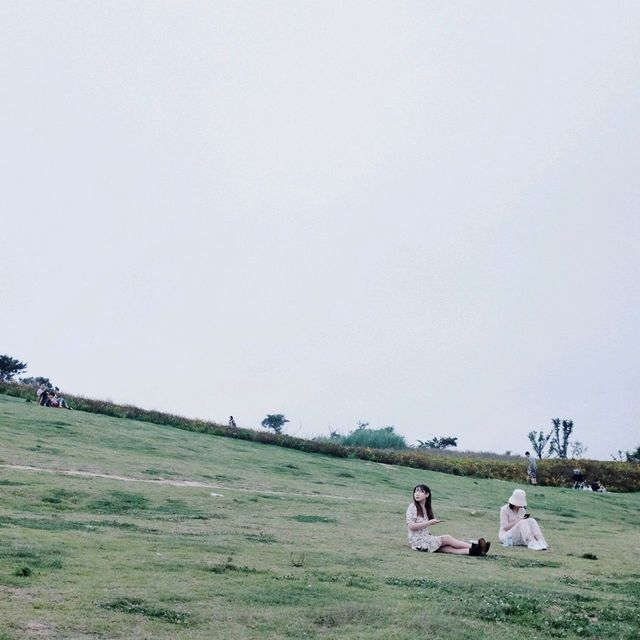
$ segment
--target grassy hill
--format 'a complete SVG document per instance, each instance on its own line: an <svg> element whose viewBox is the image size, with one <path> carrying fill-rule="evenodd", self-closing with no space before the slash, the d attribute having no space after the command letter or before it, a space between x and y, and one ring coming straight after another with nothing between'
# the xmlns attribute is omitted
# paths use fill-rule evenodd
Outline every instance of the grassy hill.
<svg viewBox="0 0 640 640"><path fill-rule="evenodd" d="M401 450L373 448L369 446L350 446L328 439L311 439L295 437L285 434L276 434L270 431L231 427L214 422L187 418L177 415L73 395L64 394L74 409L95 414L140 421L212 435L224 436L256 443L270 444L305 452L320 453L340 458L354 458L369 461L485 479L498 479L514 482L521 482L524 476L526 463L524 458L485 452L458 452L409 448ZM573 486L572 471L578 464L590 482L599 479L610 490L618 492L640 492L640 465L618 461L574 460L554 458L538 460L538 481L541 486L569 487ZM35 388L30 385L0 381L0 393L32 401L36 400Z"/></svg>
<svg viewBox="0 0 640 640"><path fill-rule="evenodd" d="M0 640L29 638L78 639L343 638L347 639L482 638L636 638L640 623L639 494L590 494L546 486L528 492L531 512L540 520L551 547L547 553L500 547L496 540L498 509L517 485L510 482L469 478L351 459L341 459L130 420L38 407L21 399L0 395L0 607ZM493 540L492 553L484 559L413 552L407 547L404 514L413 486L424 481L433 489L435 514L447 521L433 530L467 539L483 536Z"/></svg>

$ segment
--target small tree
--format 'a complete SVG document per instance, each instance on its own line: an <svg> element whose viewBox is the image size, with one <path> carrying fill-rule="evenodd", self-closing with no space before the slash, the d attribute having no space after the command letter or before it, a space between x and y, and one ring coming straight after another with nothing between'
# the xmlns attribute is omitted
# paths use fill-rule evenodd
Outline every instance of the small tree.
<svg viewBox="0 0 640 640"><path fill-rule="evenodd" d="M567 456L570 436L573 430L573 420L561 420L557 418L552 420L552 429L550 449L550 453L557 455L558 458L567 459Z"/></svg>
<svg viewBox="0 0 640 640"><path fill-rule="evenodd" d="M543 459L543 454L548 442L551 437L552 433L546 434L541 430L539 432L532 430L528 435L531 445L536 454L539 459Z"/></svg>
<svg viewBox="0 0 640 640"><path fill-rule="evenodd" d="M636 463L640 463L640 445L633 451L627 451L625 455L626 455L626 461L629 462Z"/></svg>
<svg viewBox="0 0 640 640"><path fill-rule="evenodd" d="M7 355L0 355L0 380L3 381L8 382L12 380L14 376L22 372L27 368L27 364L22 362Z"/></svg>
<svg viewBox="0 0 640 640"><path fill-rule="evenodd" d="M433 437L432 439L425 441L418 440L418 449L439 449L443 450L449 447L457 447L457 441L458 437Z"/></svg>
<svg viewBox="0 0 640 640"><path fill-rule="evenodd" d="M576 459L582 458L588 449L583 443L578 441L571 442L571 458Z"/></svg>
<svg viewBox="0 0 640 640"><path fill-rule="evenodd" d="M268 414L261 422L262 427L266 428L271 429L277 434L281 434L284 428L285 423L289 422L289 420L285 418L285 414Z"/></svg>

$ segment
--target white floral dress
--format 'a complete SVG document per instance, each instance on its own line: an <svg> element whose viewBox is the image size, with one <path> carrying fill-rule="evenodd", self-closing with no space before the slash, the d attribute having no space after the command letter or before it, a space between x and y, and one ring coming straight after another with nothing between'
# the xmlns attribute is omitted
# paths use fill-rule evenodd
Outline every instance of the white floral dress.
<svg viewBox="0 0 640 640"><path fill-rule="evenodd" d="M429 533L428 528L423 528L414 531L408 528L408 533L409 543L412 549L417 550L433 552L437 551L442 545L442 536L435 536ZM406 513L406 521L407 525L414 523L422 523L428 521L429 518L418 516L415 504L411 503L408 507Z"/></svg>

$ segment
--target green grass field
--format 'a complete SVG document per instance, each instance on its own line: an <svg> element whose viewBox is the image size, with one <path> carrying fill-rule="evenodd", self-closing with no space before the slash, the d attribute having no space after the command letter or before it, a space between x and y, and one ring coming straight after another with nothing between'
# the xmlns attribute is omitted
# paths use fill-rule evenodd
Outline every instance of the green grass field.
<svg viewBox="0 0 640 640"><path fill-rule="evenodd" d="M31 638L74 639L169 639L316 638L372 639L459 638L637 638L640 625L640 496L636 494L593 494L543 486L528 492L530 511L537 517L551 546L546 553L497 545L498 510L517 485L324 456L75 411L48 409L0 394L0 640ZM432 530L466 539L484 536L494 543L486 559L414 552L407 547L404 514L413 486L421 481L432 487L435 514L446 521Z"/></svg>

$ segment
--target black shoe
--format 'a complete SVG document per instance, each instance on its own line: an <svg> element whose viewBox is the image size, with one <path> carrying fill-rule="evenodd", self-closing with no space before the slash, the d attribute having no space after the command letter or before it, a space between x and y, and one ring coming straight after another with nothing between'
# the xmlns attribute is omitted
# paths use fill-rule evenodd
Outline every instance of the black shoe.
<svg viewBox="0 0 640 640"><path fill-rule="evenodd" d="M487 555L487 554L489 551L491 544L491 542L486 540L484 552L482 555Z"/></svg>
<svg viewBox="0 0 640 640"><path fill-rule="evenodd" d="M487 548L487 544L485 539L481 537L478 541L478 545L480 553L478 554L483 556L486 555Z"/></svg>
<svg viewBox="0 0 640 640"><path fill-rule="evenodd" d="M472 556L480 556L481 554L481 550L479 544L473 542L471 543L471 547L469 550L469 555Z"/></svg>

